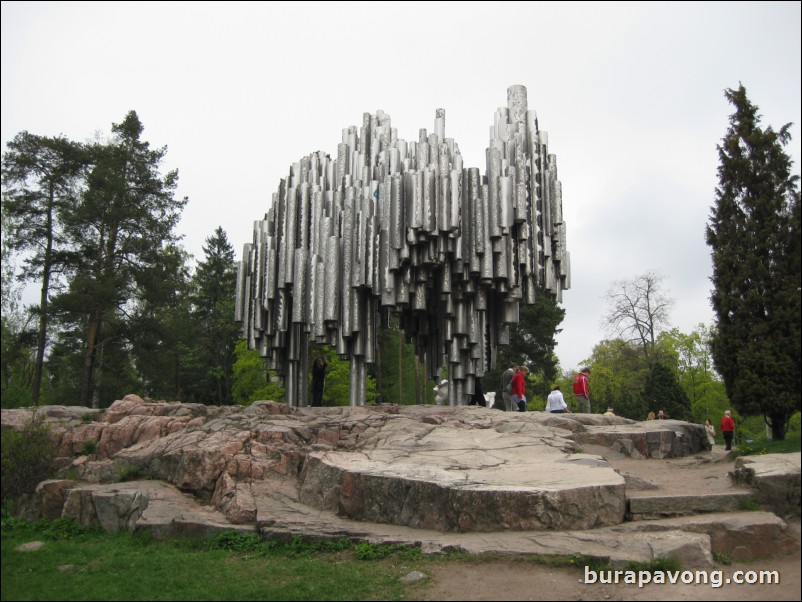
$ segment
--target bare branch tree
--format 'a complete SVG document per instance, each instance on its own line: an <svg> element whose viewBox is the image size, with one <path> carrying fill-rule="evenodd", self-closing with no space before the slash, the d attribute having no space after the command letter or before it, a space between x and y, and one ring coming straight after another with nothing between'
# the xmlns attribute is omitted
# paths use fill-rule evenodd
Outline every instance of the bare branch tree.
<svg viewBox="0 0 802 602"><path fill-rule="evenodd" d="M649 271L631 279L614 282L606 295L609 305L604 321L608 329L629 343L636 344L642 349L644 356L650 363L655 350L655 342L660 330L669 325L669 314L674 301L662 291L663 275L655 271Z"/></svg>

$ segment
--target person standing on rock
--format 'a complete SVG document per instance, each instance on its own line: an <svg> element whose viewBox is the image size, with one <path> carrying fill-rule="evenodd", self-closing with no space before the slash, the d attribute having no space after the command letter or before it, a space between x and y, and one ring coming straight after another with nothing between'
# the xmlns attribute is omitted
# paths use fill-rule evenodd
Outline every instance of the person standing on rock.
<svg viewBox="0 0 802 602"><path fill-rule="evenodd" d="M585 366L576 377L573 384L573 391L580 408L580 413L591 413L591 408L589 396L589 383L590 369Z"/></svg>
<svg viewBox="0 0 802 602"><path fill-rule="evenodd" d="M323 356L318 356L314 361L311 369L312 375L312 383L311 387L312 395L312 407L322 407L323 403L323 394L325 378L325 374L327 363Z"/></svg>
<svg viewBox="0 0 802 602"><path fill-rule="evenodd" d="M721 418L720 426L725 442L725 450L730 451L732 447L733 436L735 428L735 424L731 416L731 410L726 410L722 419Z"/></svg>
<svg viewBox="0 0 802 602"><path fill-rule="evenodd" d="M527 402L525 394L525 377L529 370L526 366L519 366L518 370L515 374L512 381L512 394L513 402L517 407L519 412L526 412L526 406Z"/></svg>
<svg viewBox="0 0 802 602"><path fill-rule="evenodd" d="M518 367L516 363L512 362L506 371L501 376L502 395L505 405L505 411L517 411L517 407L513 408L512 397L512 381L517 371Z"/></svg>
<svg viewBox="0 0 802 602"><path fill-rule="evenodd" d="M560 390L559 385L555 385L548 397L545 411L551 413L572 413L568 407Z"/></svg>

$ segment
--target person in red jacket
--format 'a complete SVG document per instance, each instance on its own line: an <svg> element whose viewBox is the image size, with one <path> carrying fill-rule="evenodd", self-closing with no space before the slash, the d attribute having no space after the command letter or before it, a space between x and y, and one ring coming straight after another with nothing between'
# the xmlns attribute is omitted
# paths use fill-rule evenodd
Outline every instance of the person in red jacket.
<svg viewBox="0 0 802 602"><path fill-rule="evenodd" d="M518 406L518 411L525 412L527 401L525 395L525 376L529 371L526 366L519 366L517 371L513 377L512 382L512 396L513 404Z"/></svg>
<svg viewBox="0 0 802 602"><path fill-rule="evenodd" d="M589 397L589 383L590 369L586 366L576 377L573 384L573 391L579 406L579 411L582 413L591 413L591 409Z"/></svg>
<svg viewBox="0 0 802 602"><path fill-rule="evenodd" d="M725 443L725 450L731 450L731 449L735 427L735 423L731 417L731 411L726 410L720 423L720 427L724 437Z"/></svg>

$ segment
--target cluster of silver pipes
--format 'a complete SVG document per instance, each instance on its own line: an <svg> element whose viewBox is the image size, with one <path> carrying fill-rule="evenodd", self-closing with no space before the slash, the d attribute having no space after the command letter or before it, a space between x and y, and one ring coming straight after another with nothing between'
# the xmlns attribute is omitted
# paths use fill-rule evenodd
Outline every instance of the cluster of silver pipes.
<svg viewBox="0 0 802 602"><path fill-rule="evenodd" d="M539 130L536 113L527 109L526 87L514 85L507 90L507 107L496 110L483 176L478 168L464 168L457 144L445 135L445 111L437 108L433 134L421 128L417 143L399 139L387 113L364 114L362 128L345 128L335 161L322 151L310 154L291 166L289 177L281 180L265 218L254 223L253 243L245 244L238 274L235 319L243 324L244 337L282 379L290 405L308 405L308 341L331 345L343 359L350 359L350 406L365 405L367 364L376 361L377 328L395 311L406 337L426 366L429 377L438 382L441 365L447 361L450 405L464 405L473 393L475 380L494 367L496 345L509 343L509 326L518 322L520 302L533 303L541 290L561 301L561 291L570 287L570 266L555 155L548 155L547 134Z"/></svg>

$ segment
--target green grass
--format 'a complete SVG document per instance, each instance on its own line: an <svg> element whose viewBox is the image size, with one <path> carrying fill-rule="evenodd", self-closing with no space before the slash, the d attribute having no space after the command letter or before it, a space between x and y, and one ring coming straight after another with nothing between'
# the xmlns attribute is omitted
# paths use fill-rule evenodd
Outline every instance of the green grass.
<svg viewBox="0 0 802 602"><path fill-rule="evenodd" d="M799 431L793 432L789 431L784 440L768 440L763 436L757 437L749 443L744 442L735 446L732 455L733 459L740 456L769 454L770 453L785 453L798 452L802 449L800 435Z"/></svg>
<svg viewBox="0 0 802 602"><path fill-rule="evenodd" d="M27 522L11 517L2 520L2 600L394 600L421 599L427 582L410 585L400 583L399 578L414 570L429 574L433 568L444 563L450 566L466 563L480 571L487 563L500 560L510 562L510 556L490 554L477 556L457 552L424 556L418 548L392 544L381 545L340 540L316 542L297 537L286 541L264 540L255 534L227 531L207 540L191 539L155 541L146 533L110 534L66 520ZM528 555L515 558L518 565L579 568L584 564L599 566L598 562L583 556L546 556ZM42 540L44 547L28 552L14 550L19 544Z"/></svg>
<svg viewBox="0 0 802 602"><path fill-rule="evenodd" d="M66 521L28 523L6 518L2 531L2 600L403 600L409 589L397 580L412 570L419 570L439 561L421 555L419 550L394 546L377 546L340 541L315 543L296 538L286 542L265 541L255 535L226 533L210 540L182 540L156 541L145 534L107 534ZM18 545L35 540L45 542L41 549L28 552L14 550Z"/></svg>

